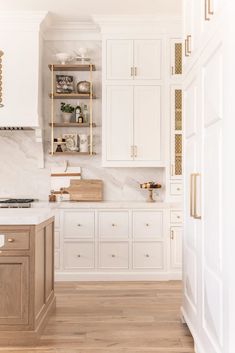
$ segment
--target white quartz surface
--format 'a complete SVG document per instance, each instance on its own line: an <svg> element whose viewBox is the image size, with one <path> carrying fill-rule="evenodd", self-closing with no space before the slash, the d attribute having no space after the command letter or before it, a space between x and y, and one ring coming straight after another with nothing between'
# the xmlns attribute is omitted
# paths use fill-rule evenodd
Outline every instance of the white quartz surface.
<svg viewBox="0 0 235 353"><path fill-rule="evenodd" d="M53 217L53 212L50 208L46 207L45 208L41 208L21 209L0 209L0 225L37 225L47 220L52 217Z"/></svg>
<svg viewBox="0 0 235 353"><path fill-rule="evenodd" d="M57 202L53 203L45 202L36 202L32 204L33 208L41 208L45 207L46 208L50 207L52 209L72 209L70 208L77 209L117 209L181 209L182 205L179 203L155 202L151 203L138 201L112 201L90 202L78 202L64 201L62 202Z"/></svg>

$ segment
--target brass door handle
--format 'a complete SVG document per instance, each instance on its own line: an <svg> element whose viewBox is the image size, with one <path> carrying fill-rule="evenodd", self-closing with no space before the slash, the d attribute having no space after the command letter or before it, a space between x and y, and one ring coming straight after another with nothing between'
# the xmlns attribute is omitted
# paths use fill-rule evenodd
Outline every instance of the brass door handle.
<svg viewBox="0 0 235 353"><path fill-rule="evenodd" d="M192 173L190 176L190 217L194 218L195 219L201 219L201 217L197 212L197 177L200 177L200 174L198 173Z"/></svg>
<svg viewBox="0 0 235 353"><path fill-rule="evenodd" d="M208 0L204 0L204 17L205 21L209 21L210 19L210 17L208 15Z"/></svg>
<svg viewBox="0 0 235 353"><path fill-rule="evenodd" d="M135 68L131 67L131 75L133 78L134 74L134 69Z"/></svg>
<svg viewBox="0 0 235 353"><path fill-rule="evenodd" d="M134 76L137 76L137 67L134 67Z"/></svg>
<svg viewBox="0 0 235 353"><path fill-rule="evenodd" d="M0 108L4 107L3 103L2 102L3 98L2 97L2 83L3 85L2 80L2 57L4 53L2 53L4 52L0 50Z"/></svg>
<svg viewBox="0 0 235 353"><path fill-rule="evenodd" d="M188 41L189 40L185 39L185 47L184 45L185 49L185 57L189 57L190 55L188 53Z"/></svg>
<svg viewBox="0 0 235 353"><path fill-rule="evenodd" d="M194 218L197 219L201 219L201 216L197 214L197 177L200 177L200 174L199 173L195 173L194 176Z"/></svg>

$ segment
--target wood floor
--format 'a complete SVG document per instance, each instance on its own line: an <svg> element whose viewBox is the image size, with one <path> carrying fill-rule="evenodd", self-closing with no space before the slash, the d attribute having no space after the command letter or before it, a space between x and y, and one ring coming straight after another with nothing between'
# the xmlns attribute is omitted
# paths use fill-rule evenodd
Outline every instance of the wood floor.
<svg viewBox="0 0 235 353"><path fill-rule="evenodd" d="M31 348L0 348L0 353L6 352L23 353L140 353L194 353L192 337L186 326L181 324L179 313L181 298L181 284L178 280L168 282L79 282L56 283L57 310L51 318L37 347Z"/></svg>

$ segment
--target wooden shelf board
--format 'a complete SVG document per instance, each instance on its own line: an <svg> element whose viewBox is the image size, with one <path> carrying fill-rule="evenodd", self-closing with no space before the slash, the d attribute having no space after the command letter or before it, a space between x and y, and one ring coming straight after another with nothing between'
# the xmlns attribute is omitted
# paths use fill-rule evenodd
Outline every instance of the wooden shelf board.
<svg viewBox="0 0 235 353"><path fill-rule="evenodd" d="M61 93L55 93L52 95L52 93L49 93L49 96L51 99L53 95L54 100L55 99L80 99L78 98L83 99L90 99L90 95L89 93L85 94L73 93L66 94L65 92L65 94ZM96 96L94 95L93 94L92 99L96 99Z"/></svg>
<svg viewBox="0 0 235 353"><path fill-rule="evenodd" d="M56 155L85 155L89 156L91 154L88 152L54 152L52 155L51 151L49 154L53 156ZM97 153L93 152L92 155L94 155Z"/></svg>
<svg viewBox="0 0 235 353"><path fill-rule="evenodd" d="M51 71L52 71L52 65L53 67L53 71L90 71L90 64L55 64L49 64L48 66ZM96 69L95 65L92 64L92 71L96 71Z"/></svg>
<svg viewBox="0 0 235 353"><path fill-rule="evenodd" d="M83 124L79 123L58 123L54 122L53 125L55 127L77 127L79 128L90 127L90 124L88 123L81 123ZM94 123L92 123L92 127L96 127L96 124ZM49 123L49 126L52 126L52 123Z"/></svg>

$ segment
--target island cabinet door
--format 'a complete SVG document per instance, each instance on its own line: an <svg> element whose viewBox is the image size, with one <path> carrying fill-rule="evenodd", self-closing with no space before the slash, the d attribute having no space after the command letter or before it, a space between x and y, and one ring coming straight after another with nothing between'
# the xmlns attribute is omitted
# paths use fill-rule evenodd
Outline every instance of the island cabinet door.
<svg viewBox="0 0 235 353"><path fill-rule="evenodd" d="M0 325L9 325L28 324L29 286L29 261L28 257L16 257L0 256Z"/></svg>

